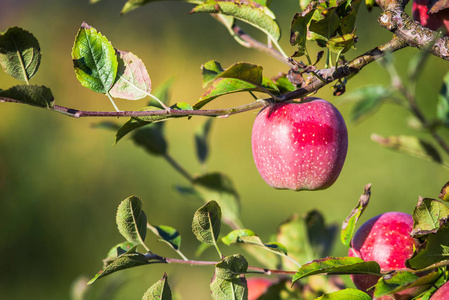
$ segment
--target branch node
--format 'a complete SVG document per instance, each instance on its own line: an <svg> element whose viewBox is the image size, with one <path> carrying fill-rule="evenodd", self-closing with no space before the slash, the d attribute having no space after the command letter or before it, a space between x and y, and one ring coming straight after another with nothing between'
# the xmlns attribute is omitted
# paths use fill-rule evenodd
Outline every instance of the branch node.
<svg viewBox="0 0 449 300"><path fill-rule="evenodd" d="M390 31L394 31L398 28L398 24L397 23L394 19L395 13L391 11L384 11L386 12L382 13L378 19L378 23L379 22L381 26L386 28Z"/></svg>

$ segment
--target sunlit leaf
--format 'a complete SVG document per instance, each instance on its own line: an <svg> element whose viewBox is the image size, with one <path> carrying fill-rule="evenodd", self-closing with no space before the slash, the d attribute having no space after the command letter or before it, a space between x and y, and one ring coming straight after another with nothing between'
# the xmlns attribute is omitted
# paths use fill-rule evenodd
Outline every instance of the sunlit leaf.
<svg viewBox="0 0 449 300"><path fill-rule="evenodd" d="M238 92L251 91L265 92L267 90L274 94L279 94L277 87L270 79L263 77L263 81L260 87L243 81L238 79L222 78L216 79L193 107L195 109L199 109L211 101L218 97Z"/></svg>
<svg viewBox="0 0 449 300"><path fill-rule="evenodd" d="M122 201L118 208L116 217L116 221L118 228L119 232L126 238L126 240L134 244L140 244L144 242L146 234L147 223L147 219L145 214L142 210L142 201L136 197L132 196Z"/></svg>
<svg viewBox="0 0 449 300"><path fill-rule="evenodd" d="M215 1L211 0L204 3L197 5L190 13L196 13L200 12L205 13L217 13L233 17L249 24L261 30L271 37L271 39L277 42L280 37L280 29L274 18L274 14L266 7L254 2L246 2L240 3L224 1Z"/></svg>
<svg viewBox="0 0 449 300"><path fill-rule="evenodd" d="M128 0L123 7L121 13L122 15L130 12L144 5L152 2L163 1L168 1L166 0ZM174 1L179 1L193 3L195 4L203 2L207 0L171 0Z"/></svg>
<svg viewBox="0 0 449 300"><path fill-rule="evenodd" d="M222 242L228 246L234 243L238 243L241 236L242 237L249 236L253 236L257 235L251 230L247 229L237 229L232 231L224 237L222 238Z"/></svg>
<svg viewBox="0 0 449 300"><path fill-rule="evenodd" d="M333 37L328 40L326 45L328 49L332 52L337 53L339 57L339 55L345 53L353 47L355 43L355 38L356 38L355 34L351 33L347 33L342 36L339 36ZM337 58L338 61L338 56Z"/></svg>
<svg viewBox="0 0 449 300"><path fill-rule="evenodd" d="M292 281L293 283L302 278L313 275L320 274L367 274L380 275L380 267L378 263L373 261L367 262L363 261L361 258L353 257L328 257L323 259L315 260L302 266L293 277Z"/></svg>
<svg viewBox="0 0 449 300"><path fill-rule="evenodd" d="M50 89L44 86L30 85L22 85L20 86L14 86L6 90L0 90L0 102L2 98L12 99L30 105L46 108L54 108L54 98Z"/></svg>
<svg viewBox="0 0 449 300"><path fill-rule="evenodd" d="M151 91L151 81L147 70L143 62L135 55L133 53L116 50L118 59L117 78L109 93L113 97L131 100L137 100L146 97Z"/></svg>
<svg viewBox="0 0 449 300"><path fill-rule="evenodd" d="M376 134L372 134L371 139L377 143L387 148L406 154L438 163L442 164L442 159L438 151L434 146L427 142L417 137L413 136L391 136L385 138Z"/></svg>
<svg viewBox="0 0 449 300"><path fill-rule="evenodd" d="M114 83L116 78L118 63L115 50L106 37L105 37L94 28L83 22L79 31L76 37L72 51L72 57L76 75L82 86L86 87L96 92L105 94L110 90Z"/></svg>
<svg viewBox="0 0 449 300"><path fill-rule="evenodd" d="M369 184L364 187L364 192L359 198L357 206L353 209L349 215L342 224L341 239L342 242L345 246L350 247L351 241L355 233L356 224L361 215L366 208L369 203L371 192L371 184Z"/></svg>
<svg viewBox="0 0 449 300"><path fill-rule="evenodd" d="M27 82L35 75L39 67L41 59L41 51L38 40L30 32L18 27L12 27L0 34L0 64L5 72L15 78Z"/></svg>
<svg viewBox="0 0 449 300"><path fill-rule="evenodd" d="M192 230L195 235L199 241L203 243L212 245L216 244L220 232L221 224L221 218L222 216L220 207L217 202L212 200L200 208L195 212L192 224Z"/></svg>
<svg viewBox="0 0 449 300"><path fill-rule="evenodd" d="M371 297L366 293L360 290L351 288L346 288L348 289L345 289L330 293L327 293L315 299L316 300L371 300Z"/></svg>
<svg viewBox="0 0 449 300"><path fill-rule="evenodd" d="M218 61L213 60L206 63L201 66L202 73L203 79L203 87L204 87L219 76L224 70L221 65Z"/></svg>
<svg viewBox="0 0 449 300"><path fill-rule="evenodd" d="M413 215L414 224L413 227L414 228L411 234L413 237L417 237L437 232L440 227L446 223L449 217L449 208L445 205L439 201L433 199L427 198L420 198L418 203L414 210Z"/></svg>
<svg viewBox="0 0 449 300"><path fill-rule="evenodd" d="M283 75L275 79L275 83L280 93L282 94L296 90L296 86L289 81L285 75Z"/></svg>
<svg viewBox="0 0 449 300"><path fill-rule="evenodd" d="M165 272L164 275L161 280L160 280L149 288L145 293L142 299L143 300L170 300L172 299L171 290L167 280L167 275Z"/></svg>

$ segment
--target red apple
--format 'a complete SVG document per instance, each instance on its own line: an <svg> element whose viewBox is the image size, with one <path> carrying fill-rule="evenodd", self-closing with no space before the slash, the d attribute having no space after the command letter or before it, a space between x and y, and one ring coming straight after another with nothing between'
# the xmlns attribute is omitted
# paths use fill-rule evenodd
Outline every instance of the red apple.
<svg viewBox="0 0 449 300"><path fill-rule="evenodd" d="M270 280L265 278L256 277L255 277L247 279L248 296L248 300L255 300L267 292L268 288L274 283Z"/></svg>
<svg viewBox="0 0 449 300"><path fill-rule="evenodd" d="M429 13L428 0L414 0L413 2L412 9L413 19L418 22L423 26L428 28L432 30L437 30L443 27L446 31L446 36L449 36L448 29L449 31L449 9L444 9L435 13Z"/></svg>
<svg viewBox="0 0 449 300"><path fill-rule="evenodd" d="M380 265L382 273L394 270L406 269L405 261L411 257L414 251L415 241L410 235L413 228L413 219L411 215L400 212L389 212L377 216L369 220L360 227L354 236L352 240L348 255L352 257L359 257L366 261L375 261ZM373 275L358 274L350 276L358 289L365 291L370 287L376 284L380 277ZM414 290L409 289L398 293L395 299L411 299L410 295L417 291L415 287ZM367 292L372 296L373 290ZM388 297L381 297L381 299L391 299Z"/></svg>
<svg viewBox="0 0 449 300"><path fill-rule="evenodd" d="M330 103L322 99L310 97L304 99L300 102L284 102L267 106L260 111L255 120L252 132L252 150L255 163L258 170L263 179L271 186L278 189L305 190L316 190L328 188L335 182L341 171L345 160L348 144L348 138L346 126L343 118L337 109Z"/></svg>
<svg viewBox="0 0 449 300"><path fill-rule="evenodd" d="M448 300L449 298L449 282L447 282L441 286L431 297L430 300Z"/></svg>

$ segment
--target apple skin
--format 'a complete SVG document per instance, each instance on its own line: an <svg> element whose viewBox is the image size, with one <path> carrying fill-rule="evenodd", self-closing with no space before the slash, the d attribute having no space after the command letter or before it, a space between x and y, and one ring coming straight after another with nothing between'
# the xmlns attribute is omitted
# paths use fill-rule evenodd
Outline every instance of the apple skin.
<svg viewBox="0 0 449 300"><path fill-rule="evenodd" d="M416 241L409 235L413 229L413 219L411 215L400 212L388 212L377 216L369 220L358 229L352 240L348 255L351 257L359 257L366 261L376 261L380 266L382 272L387 272L393 270L406 270L405 261L413 256L414 248ZM351 276L351 278L357 288L364 291L377 283L380 276L360 274L356 274ZM421 286L402 291L394 295L396 299L411 299L413 295L422 290ZM394 299L389 296L384 296L377 299ZM366 292L373 297L373 290Z"/></svg>
<svg viewBox="0 0 449 300"><path fill-rule="evenodd" d="M430 29L435 31L442 27L446 29L445 35L449 37L449 9L444 9L436 13L432 14L428 13L429 8L427 7L429 0L413 0L412 11L413 19L418 22L423 26Z"/></svg>
<svg viewBox="0 0 449 300"><path fill-rule="evenodd" d="M261 176L267 184L277 189L304 190L316 190L328 188L336 181L342 169L346 156L348 145L348 134L344 120L340 113L331 103L319 98L310 97L304 99L300 102L283 102L267 106L260 111L254 122L252 133L252 149L254 161Z"/></svg>
<svg viewBox="0 0 449 300"><path fill-rule="evenodd" d="M268 288L274 283L270 280L265 278L256 277L252 277L254 278L248 278L247 280L248 296L248 300L255 300L267 292Z"/></svg>

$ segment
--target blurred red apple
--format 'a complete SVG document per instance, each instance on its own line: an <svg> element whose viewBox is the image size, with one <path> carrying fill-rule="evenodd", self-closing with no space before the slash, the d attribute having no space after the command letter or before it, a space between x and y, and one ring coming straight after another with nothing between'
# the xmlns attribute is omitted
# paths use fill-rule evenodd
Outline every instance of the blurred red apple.
<svg viewBox="0 0 449 300"><path fill-rule="evenodd" d="M439 11L435 13L429 13L428 0L413 0L412 11L413 19L418 22L423 26L428 28L432 30L437 30L443 27L446 31L445 33L448 37L449 35L448 31L449 27L449 9L444 9Z"/></svg>
<svg viewBox="0 0 449 300"><path fill-rule="evenodd" d="M405 261L411 257L414 251L415 241L410 235L413 228L413 219L411 215L400 212L389 212L377 216L369 220L360 227L354 236L352 240L348 255L352 257L359 257L366 261L376 261L380 266L382 272L387 272L393 270L406 270ZM376 284L380 277L373 275L358 274L350 276L358 289L365 291L370 287ZM395 295L395 299L408 299L412 298L417 289L413 288L408 290L402 291ZM391 299L387 295L378 299ZM373 295L372 289L368 294Z"/></svg>
<svg viewBox="0 0 449 300"><path fill-rule="evenodd" d="M441 286L431 297L430 300L448 300L449 298L449 282L447 282Z"/></svg>
<svg viewBox="0 0 449 300"><path fill-rule="evenodd" d="M266 107L260 111L255 120L252 132L252 150L255 163L258 170L263 179L271 186L278 189L305 190L316 190L328 188L335 182L340 173L344 163L347 151L348 141L347 129L343 118L337 109L330 103L322 99L310 97L304 99L300 102L279 103Z"/></svg>
<svg viewBox="0 0 449 300"><path fill-rule="evenodd" d="M247 280L248 296L248 300L255 300L267 292L268 288L270 287L273 282L271 280L264 278L256 277L252 277L254 278L248 278Z"/></svg>

